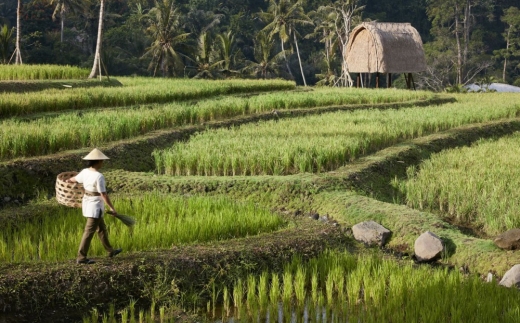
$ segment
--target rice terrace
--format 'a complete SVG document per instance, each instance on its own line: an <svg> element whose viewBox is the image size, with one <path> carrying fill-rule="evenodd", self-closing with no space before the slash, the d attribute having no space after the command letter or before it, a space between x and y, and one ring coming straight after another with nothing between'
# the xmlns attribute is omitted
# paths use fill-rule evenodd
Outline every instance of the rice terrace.
<svg viewBox="0 0 520 323"><path fill-rule="evenodd" d="M281 80L207 80L131 77L87 81L81 70L62 66L64 77L47 72L41 80L36 66L0 82L0 322L520 322L520 292L502 279L520 260L516 245L504 251L494 239L502 233L520 227L519 176L516 165L519 156L520 106L517 95L502 93L453 94L391 89L297 87L293 82ZM80 209L58 204L55 189L58 174L85 168L82 158L95 146L111 157L103 168L108 190L118 213L134 216L137 224L129 228L113 217L105 216L112 245L124 248L120 256L109 258L98 239L94 239L88 255L97 262L89 265L75 264L75 252L85 222ZM428 260L418 251L416 239L438 237L443 248ZM359 227L374 226L374 221L386 229L360 239Z"/></svg>

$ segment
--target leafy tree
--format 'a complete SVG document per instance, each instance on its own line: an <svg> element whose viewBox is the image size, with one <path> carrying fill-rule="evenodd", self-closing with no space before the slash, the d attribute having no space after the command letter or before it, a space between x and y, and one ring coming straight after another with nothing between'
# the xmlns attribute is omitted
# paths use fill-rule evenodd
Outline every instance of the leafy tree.
<svg viewBox="0 0 520 323"><path fill-rule="evenodd" d="M244 72L250 73L260 78L266 79L276 77L279 73L280 62L285 58L285 53L281 52L275 55L273 54L274 50L273 36L269 33L260 31L257 35L255 39L254 56L256 61L247 61L247 65L244 69Z"/></svg>
<svg viewBox="0 0 520 323"><path fill-rule="evenodd" d="M2 64L6 64L8 62L9 58L11 41L12 41L13 28L9 28L5 23L0 30L0 53L2 60Z"/></svg>
<svg viewBox="0 0 520 323"><path fill-rule="evenodd" d="M50 4L54 5L55 9L52 16L52 18L54 21L58 15L60 18L60 41L63 42L64 34L64 25L66 13L70 11L70 12L75 13L82 11L84 7L84 0L50 0Z"/></svg>
<svg viewBox="0 0 520 323"><path fill-rule="evenodd" d="M485 53L485 48L481 38L482 33L475 33L477 16L484 17L492 12L493 1L489 0L430 0L427 10L428 15L432 22L432 28L431 33L435 40L428 45L429 55L434 59L430 74L442 71L449 73L444 75L435 75L434 78L439 78L441 85L466 84L472 80L482 71L491 66L491 61L480 53ZM452 68L446 68L446 64L454 67L454 73L451 72Z"/></svg>
<svg viewBox="0 0 520 323"><path fill-rule="evenodd" d="M230 30L226 33L222 33L217 35L218 44L217 48L218 48L221 60L223 62L222 67L224 71L231 71L233 62L239 50L236 47L236 43L234 34Z"/></svg>
<svg viewBox="0 0 520 323"><path fill-rule="evenodd" d="M297 38L300 36L296 28L299 26L307 26L313 24L312 20L305 13L303 9L302 0L297 0L293 3L289 0L270 0L267 12L260 12L260 18L268 24L263 30L269 32L273 35L276 34L280 37L282 51L285 56L286 65L289 73L292 78L292 73L289 67L287 58L284 47L284 43L290 40L290 37L293 36L303 81L305 86L307 85L301 61Z"/></svg>
<svg viewBox="0 0 520 323"><path fill-rule="evenodd" d="M174 8L174 0L160 0L156 2L155 7L150 10L147 21L148 27L146 30L152 39L152 43L143 56L144 57L151 56L151 60L149 68L153 70L154 77L159 69L162 71L163 76L175 75L176 70L183 66L183 59L184 55L177 50L178 46L186 41L190 33L180 33L180 15L178 8Z"/></svg>
<svg viewBox="0 0 520 323"><path fill-rule="evenodd" d="M350 37L350 33L355 22L360 20L360 15L365 6L358 6L358 0L341 0L327 6L321 6L317 12L321 20L319 30L323 33L324 37L322 41L328 42L329 51L327 57L329 69L334 55L333 52L335 42L340 49L341 55L341 76L334 81L344 86L352 86L353 82L350 76L346 60L347 54L347 47ZM331 76L330 69L326 74L330 82Z"/></svg>
<svg viewBox="0 0 520 323"><path fill-rule="evenodd" d="M503 65L502 78L505 83L506 81L506 73L508 62L512 57L520 56L520 10L516 7L511 7L506 10L504 15L501 19L506 25L506 29L503 35L506 42L506 47L500 50L496 50L495 53L498 57L502 57L504 60Z"/></svg>
<svg viewBox="0 0 520 323"><path fill-rule="evenodd" d="M224 63L224 60L215 60L215 56L212 49L212 43L210 33L204 30L199 36L197 43L197 50L195 60L197 67L197 73L193 78L207 78L212 79L217 77L217 67Z"/></svg>

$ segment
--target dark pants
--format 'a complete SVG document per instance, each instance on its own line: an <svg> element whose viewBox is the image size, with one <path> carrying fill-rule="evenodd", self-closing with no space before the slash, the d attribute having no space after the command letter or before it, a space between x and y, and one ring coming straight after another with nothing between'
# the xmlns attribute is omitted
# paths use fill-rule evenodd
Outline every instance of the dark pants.
<svg viewBox="0 0 520 323"><path fill-rule="evenodd" d="M77 258L78 261L85 260L90 246L90 244L95 232L97 232L100 239L105 249L108 253L112 253L113 249L108 239L108 234L105 223L102 217L98 218L87 218L85 229L83 235L79 248Z"/></svg>

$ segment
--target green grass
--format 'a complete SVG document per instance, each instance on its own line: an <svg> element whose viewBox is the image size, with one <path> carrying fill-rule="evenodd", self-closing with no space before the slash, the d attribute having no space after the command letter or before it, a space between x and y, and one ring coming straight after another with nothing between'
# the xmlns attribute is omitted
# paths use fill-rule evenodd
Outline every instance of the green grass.
<svg viewBox="0 0 520 323"><path fill-rule="evenodd" d="M360 156L395 144L401 141L467 124L517 116L520 112L520 105L514 101L512 96L487 95L464 96L464 101L440 106L420 107L395 110L363 110L348 112L338 112L286 120L261 122L230 129L211 130L195 136L187 142L175 144L172 148L154 152L157 167L160 173L179 176L188 175L282 175L309 172L321 172L335 169Z"/></svg>
<svg viewBox="0 0 520 323"><path fill-rule="evenodd" d="M246 236L280 229L285 222L278 216L271 213L267 210L250 203L236 203L224 197L177 197L155 193L148 193L123 198L114 198L116 209L122 214L134 216L137 220L135 227L131 230L109 215L104 215L109 231L110 241L114 247L122 247L126 252L170 248L176 245L190 243L200 243ZM0 261L7 262L44 261L58 261L75 258L85 223L81 210L60 206L51 209L45 208L46 213L40 214L25 222L10 222L0 229ZM100 242L94 237L89 256L102 256L106 254Z"/></svg>
<svg viewBox="0 0 520 323"><path fill-rule="evenodd" d="M344 105L366 103L406 102L412 99L422 99L431 98L431 94L421 92L395 91L390 96L384 96L381 91L326 89L319 89L311 92L286 92L262 94L248 98L236 97L203 100L194 104L182 103L174 103L150 106L139 106L79 113L71 113L33 118L13 118L0 121L0 160L11 158L50 154L60 151L102 145L112 141L131 138L156 130L194 124L275 110L327 106L331 104ZM197 92L196 84L191 84L191 91ZM251 83L252 90L256 84ZM262 87L265 83L257 83ZM116 90L124 91L124 87Z"/></svg>
<svg viewBox="0 0 520 323"><path fill-rule="evenodd" d="M291 90L295 88L294 82L278 80L263 81L259 80L226 80L220 81L198 80L169 79L131 78L121 77L117 79L122 83L124 87L71 88L65 91L52 89L34 93L4 93L0 98L0 119L12 116L22 116L36 113L49 112L57 112L67 110L83 110L91 108L121 107L153 103L166 103L174 101L196 100L220 95L283 90Z"/></svg>
<svg viewBox="0 0 520 323"><path fill-rule="evenodd" d="M0 68L0 80L45 80L68 79L76 79L87 78L90 70L73 66L63 65L2 65Z"/></svg>
<svg viewBox="0 0 520 323"><path fill-rule="evenodd" d="M436 154L416 168L408 168L409 180L398 185L406 196L407 203L412 207L424 210L437 211L442 215L463 224L479 228L489 235L495 235L506 230L519 227L520 223L520 193L518 189L520 181L520 172L517 161L520 157L520 133L497 140L486 140L478 142L473 147L463 147L449 150Z"/></svg>

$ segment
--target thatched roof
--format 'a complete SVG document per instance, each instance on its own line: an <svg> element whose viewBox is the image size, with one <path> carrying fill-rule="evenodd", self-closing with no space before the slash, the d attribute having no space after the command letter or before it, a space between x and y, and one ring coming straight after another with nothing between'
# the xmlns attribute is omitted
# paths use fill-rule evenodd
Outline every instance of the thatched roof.
<svg viewBox="0 0 520 323"><path fill-rule="evenodd" d="M365 22L356 27L351 33L347 49L347 62L349 71L355 73L398 73L421 72L426 70L426 64L422 41L420 36L416 29L412 27L409 23L389 23Z"/></svg>

